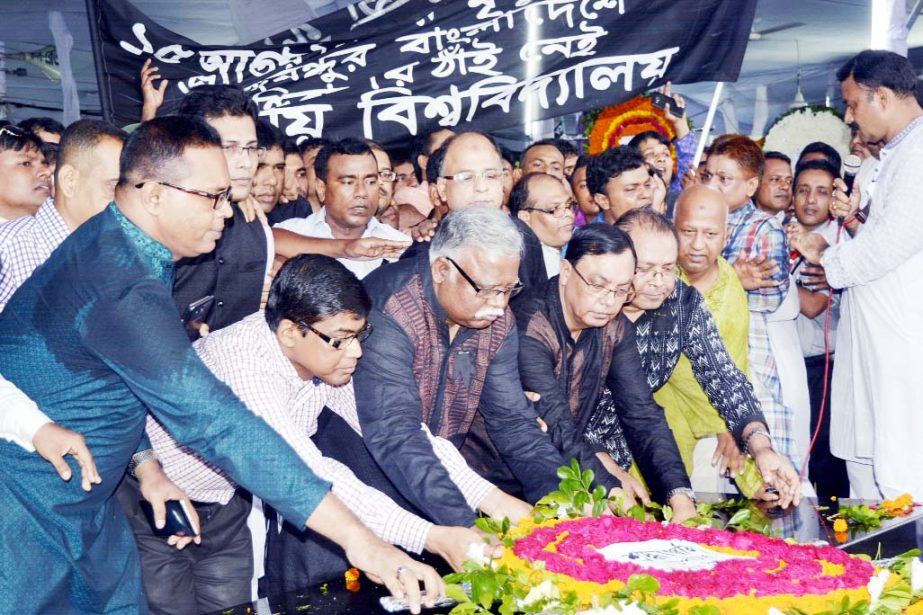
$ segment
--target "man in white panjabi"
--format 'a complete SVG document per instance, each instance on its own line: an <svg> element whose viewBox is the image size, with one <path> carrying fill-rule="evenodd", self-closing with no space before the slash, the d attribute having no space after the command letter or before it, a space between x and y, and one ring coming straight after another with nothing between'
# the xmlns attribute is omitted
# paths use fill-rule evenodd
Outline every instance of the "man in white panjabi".
<svg viewBox="0 0 923 615"><path fill-rule="evenodd" d="M867 140L885 142L871 185L859 187L871 195L869 213L853 240L830 247L818 234L804 233L792 243L809 261L824 265L829 285L844 289L832 390L830 447L835 455L846 459L853 495L866 498L894 497L907 491L917 499L923 498L923 447L919 446L923 433L923 384L918 353L923 343L923 213L919 193L919 170L923 164L923 110L915 99L916 74L908 60L890 51L864 51L847 62L838 73L846 109L846 123L856 122ZM851 221L859 207L859 189L847 196L842 181L837 180L832 213Z"/></svg>

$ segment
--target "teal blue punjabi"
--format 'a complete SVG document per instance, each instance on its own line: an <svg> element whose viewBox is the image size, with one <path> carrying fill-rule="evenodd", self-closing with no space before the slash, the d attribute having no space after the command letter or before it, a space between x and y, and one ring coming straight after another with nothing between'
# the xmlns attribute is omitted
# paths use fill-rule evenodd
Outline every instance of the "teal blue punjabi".
<svg viewBox="0 0 923 615"><path fill-rule="evenodd" d="M30 396L54 421L85 436L104 482L88 494L81 490L76 463L70 462L76 478L65 484L46 461L5 440L0 440L0 613L147 613L138 558L132 534L114 493L133 452L142 444L147 408L180 441L222 469L237 482L265 499L297 527L304 524L331 486L315 476L290 447L205 367L187 339L171 296L173 264L169 250L148 236L111 205L74 232L14 295L0 317L0 372Z"/></svg>

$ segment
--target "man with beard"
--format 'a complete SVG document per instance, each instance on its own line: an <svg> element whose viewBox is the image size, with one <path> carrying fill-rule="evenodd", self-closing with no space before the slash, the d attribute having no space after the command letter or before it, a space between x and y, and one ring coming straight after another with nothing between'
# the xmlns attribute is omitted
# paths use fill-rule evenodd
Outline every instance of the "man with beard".
<svg viewBox="0 0 923 615"><path fill-rule="evenodd" d="M347 138L323 148L315 161L317 194L324 204L320 211L306 218L292 218L275 227L308 237L331 240L352 240L368 238L379 238L395 242L409 242L411 238L376 219L381 189L381 173L373 149L364 140ZM345 257L338 260L361 279L380 266L387 259L383 257L362 260Z"/></svg>

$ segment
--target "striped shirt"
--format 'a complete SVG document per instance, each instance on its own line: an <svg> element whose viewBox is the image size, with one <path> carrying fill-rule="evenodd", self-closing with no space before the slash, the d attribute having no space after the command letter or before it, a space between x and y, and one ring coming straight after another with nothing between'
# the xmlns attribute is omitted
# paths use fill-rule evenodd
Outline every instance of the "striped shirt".
<svg viewBox="0 0 923 615"><path fill-rule="evenodd" d="M311 439L317 429L318 416L325 407L342 417L357 433L361 433L356 412L352 383L341 386L331 386L317 380L303 381L281 350L262 313L258 312L197 342L195 348L205 364L241 398L248 407L278 432L318 476L333 483L333 492L370 529L382 539L417 553L423 550L431 523L401 508L386 495L362 483L348 467L335 460L323 456ZM155 420L148 417L148 433L158 457L170 479L196 501L228 503L237 486L229 477L190 450L175 442ZM422 425L438 456L473 510L494 486L471 471L456 448L448 441L433 437Z"/></svg>
<svg viewBox="0 0 923 615"><path fill-rule="evenodd" d="M64 220L55 208L53 199L49 197L42 204L34 215L16 218L0 225L0 311L2 311L13 294L32 273L39 266L45 262L50 255L70 234L70 230Z"/></svg>
<svg viewBox="0 0 923 615"><path fill-rule="evenodd" d="M781 306L789 287L790 278L787 265L789 261L787 239L780 223L775 217L758 209L751 201L738 209L729 213L728 222L729 238L722 255L732 265L741 254L751 258L762 255L777 262L780 270L771 278L779 282L778 286L747 291L750 314L749 341L749 358L750 374L755 394L759 400L778 452L789 458L796 467L800 467L802 459L795 459L793 436L793 410L783 403L782 387L770 342L767 317Z"/></svg>

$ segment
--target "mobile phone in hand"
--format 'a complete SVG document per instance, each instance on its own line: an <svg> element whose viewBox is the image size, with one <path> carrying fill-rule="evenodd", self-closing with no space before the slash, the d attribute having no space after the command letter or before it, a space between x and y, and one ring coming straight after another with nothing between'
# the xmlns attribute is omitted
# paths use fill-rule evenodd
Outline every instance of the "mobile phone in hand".
<svg viewBox="0 0 923 615"><path fill-rule="evenodd" d="M145 515L155 535L165 537L176 535L195 537L199 535L199 529L193 522L185 501L170 500L166 502L166 519L164 527L160 529L156 527L153 508L150 502L140 499L139 504Z"/></svg>
<svg viewBox="0 0 923 615"><path fill-rule="evenodd" d="M663 110L669 105L671 114L682 117L685 115L685 109L679 106L676 100L659 92L653 92L651 95L651 99L652 105Z"/></svg>

